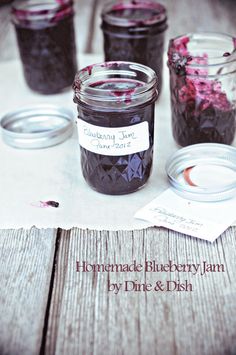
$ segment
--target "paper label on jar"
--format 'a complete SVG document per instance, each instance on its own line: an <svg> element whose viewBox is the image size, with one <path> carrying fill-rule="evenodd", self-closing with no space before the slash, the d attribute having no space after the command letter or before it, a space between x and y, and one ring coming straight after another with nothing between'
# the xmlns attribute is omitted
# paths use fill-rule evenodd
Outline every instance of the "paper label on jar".
<svg viewBox="0 0 236 355"><path fill-rule="evenodd" d="M135 153L147 150L149 147L149 131L148 122L146 121L131 126L114 128L96 126L88 123L78 118L77 123L79 138L79 144L84 148L92 152L103 155L114 156L126 155Z"/></svg>

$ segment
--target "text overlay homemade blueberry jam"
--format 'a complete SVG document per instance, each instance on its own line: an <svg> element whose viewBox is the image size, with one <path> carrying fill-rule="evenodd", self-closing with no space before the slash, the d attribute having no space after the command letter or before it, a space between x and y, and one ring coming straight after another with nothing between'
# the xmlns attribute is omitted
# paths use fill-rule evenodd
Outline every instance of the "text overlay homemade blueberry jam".
<svg viewBox="0 0 236 355"><path fill-rule="evenodd" d="M167 27L167 20L166 9L160 4L154 1L142 0L133 1L130 0L126 1L121 1L110 3L104 6L102 13L102 27L104 38L104 49L106 61L122 60L136 62L143 64L150 67L156 72L158 79L158 92L160 93L162 85L163 48L164 44L164 34Z"/></svg>
<svg viewBox="0 0 236 355"><path fill-rule="evenodd" d="M53 0L42 1L28 0L18 0L13 3L12 12L12 20L15 26L18 44L26 82L31 89L42 94L52 94L57 93L71 86L77 69L75 38L73 19L73 2L70 0L59 1Z"/></svg>
<svg viewBox="0 0 236 355"><path fill-rule="evenodd" d="M143 65L127 62L106 62L83 68L76 76L74 83L74 100L78 108L78 121L77 121L81 154L81 162L83 175L88 184L98 192L114 195L130 193L139 189L147 182L151 172L153 156L154 126L154 104L157 98L157 78L153 70Z"/></svg>

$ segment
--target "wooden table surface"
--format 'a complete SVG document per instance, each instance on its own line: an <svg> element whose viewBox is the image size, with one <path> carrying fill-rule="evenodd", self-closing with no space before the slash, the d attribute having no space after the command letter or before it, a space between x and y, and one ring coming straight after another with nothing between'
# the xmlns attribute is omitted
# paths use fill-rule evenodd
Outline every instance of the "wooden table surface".
<svg viewBox="0 0 236 355"><path fill-rule="evenodd" d="M0 230L0 354L16 355L49 354L95 354L99 355L114 354L174 354L181 355L190 354L209 355L236 354L236 227L231 227L213 244L186 236L161 228L153 228L135 231L101 231L74 229L67 231L56 229L39 230L33 227L29 230ZM168 0L163 2L169 11L169 27L166 40L181 33L198 30L208 30L236 34L236 0ZM89 263L132 263L135 259L139 264L149 259L165 264L171 261L182 264L207 262L224 265L224 272L213 272L201 276L175 272L158 273L88 273L76 272L76 260L85 260ZM76 0L76 13L75 24L79 51L89 53L102 53L102 38L99 15L103 2L98 0ZM193 292L126 292L120 291L117 295L107 289L108 280L122 283L128 280L151 283L178 279L192 283ZM15 36L10 20L10 6L0 6L0 61L15 59L18 55Z"/></svg>

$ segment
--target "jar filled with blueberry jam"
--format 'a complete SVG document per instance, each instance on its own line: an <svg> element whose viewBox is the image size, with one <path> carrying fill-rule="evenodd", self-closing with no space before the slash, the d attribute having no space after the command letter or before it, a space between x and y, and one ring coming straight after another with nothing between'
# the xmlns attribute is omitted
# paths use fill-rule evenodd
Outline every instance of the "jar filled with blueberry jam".
<svg viewBox="0 0 236 355"><path fill-rule="evenodd" d="M192 145L190 144L212 142L217 143L230 144L234 141L236 126L236 39L228 35L217 33L192 33L170 40L168 54L168 64L170 72L170 86L172 117L172 125L173 135L177 143L182 146Z"/></svg>
<svg viewBox="0 0 236 355"><path fill-rule="evenodd" d="M162 83L163 50L164 44L164 35L167 28L167 19L166 10L164 6L154 1L148 0L124 0L110 3L104 6L102 13L102 23L101 27L103 31L104 39L105 61L122 60L136 62L143 64L150 67L156 72L158 79L158 90L160 94Z"/></svg>
<svg viewBox="0 0 236 355"><path fill-rule="evenodd" d="M146 183L151 173L153 156L154 126L154 107L157 96L157 78L154 70L142 65L129 62L106 62L86 67L77 73L74 83L74 100L78 108L78 118L77 122L81 155L81 162L83 175L88 184L97 191L106 194L117 195L130 193L139 189Z"/></svg>
<svg viewBox="0 0 236 355"><path fill-rule="evenodd" d="M42 94L52 94L60 92L65 88L69 88L72 84L77 68L75 37L73 19L73 4L71 0L49 0L45 1L35 0L18 0L13 3L12 10L12 20L15 26L18 45L23 66L24 76L27 83L30 88L35 91Z"/></svg>

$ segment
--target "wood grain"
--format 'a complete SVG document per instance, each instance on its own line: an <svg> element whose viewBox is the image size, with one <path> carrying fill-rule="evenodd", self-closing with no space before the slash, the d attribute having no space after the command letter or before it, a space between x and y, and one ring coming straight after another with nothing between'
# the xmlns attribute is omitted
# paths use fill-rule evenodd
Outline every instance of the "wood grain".
<svg viewBox="0 0 236 355"><path fill-rule="evenodd" d="M164 229L151 228L143 231L123 232L108 232L84 231L76 229L62 233L58 256L58 260L51 302L48 334L45 354L94 354L98 355L109 354L172 354L183 355L191 353L197 355L236 354L236 342L235 338L236 326L235 308L236 304L236 277L235 273L236 259L236 251L235 228L231 228L213 244L178 234ZM108 273L76 273L76 260L92 263L131 263L134 259L141 263L147 260L155 260L159 263L167 263L170 259L176 263L200 263L205 261L225 265L225 273L209 273L204 276L181 273ZM127 280L154 283L158 280L187 280L193 284L193 292L129 292L121 291L116 295L107 290L108 275L111 282L123 282Z"/></svg>
<svg viewBox="0 0 236 355"><path fill-rule="evenodd" d="M29 355L38 354L40 349L42 338L51 275L55 245L56 231L50 229L38 231L35 227L28 231L24 230L0 230L0 316L1 320L0 335L0 355Z"/></svg>
<svg viewBox="0 0 236 355"><path fill-rule="evenodd" d="M89 355L120 354L209 355L236 354L236 273L236 227L230 229L213 244L202 241L159 228L129 232L113 232L72 229L71 231L62 231L56 239L56 230L38 230L33 228L29 231L0 231L0 278L1 282L0 305L1 326L0 331L0 355L38 354L41 348L41 354ZM236 35L235 20L236 4L235 0L177 0L159 0L167 7L169 22L166 40L179 34L199 30L224 32ZM142 264L146 260L156 260L160 263L167 263L169 259L177 263L199 263L205 260L214 263L224 264L226 269L225 273L210 273L204 276L175 273L108 273L76 273L76 260L85 260L91 263L130 263L135 259ZM84 52L103 53L102 33L100 29L100 13L105 0L89 0L83 1L75 0L75 26L78 50ZM111 282L123 282L127 280L154 283L158 280L188 280L193 286L193 292L121 292L117 295L107 291L108 276ZM10 22L10 6L2 6L0 10L0 60L15 59L18 55L14 30ZM56 249L56 240L60 241Z"/></svg>
<svg viewBox="0 0 236 355"><path fill-rule="evenodd" d="M44 345L42 343L42 354L55 354L55 349L57 340L58 332L58 325L60 321L60 313L62 308L64 287L68 263L68 248L70 245L70 231L66 231L62 230L60 236L60 244L57 252L53 285L52 295L50 299L50 305L46 336Z"/></svg>

